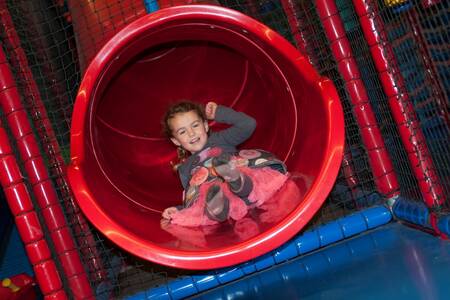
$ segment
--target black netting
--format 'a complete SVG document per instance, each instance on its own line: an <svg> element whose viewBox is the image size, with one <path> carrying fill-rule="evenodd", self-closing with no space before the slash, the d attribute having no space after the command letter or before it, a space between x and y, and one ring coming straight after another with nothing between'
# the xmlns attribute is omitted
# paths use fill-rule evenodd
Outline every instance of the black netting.
<svg viewBox="0 0 450 300"><path fill-rule="evenodd" d="M306 45L306 51L309 58L320 74L333 80L342 103L346 127L346 144L343 164L334 188L326 202L325 206L317 216L317 224L322 224L325 220L334 219L338 216L344 215L379 202L381 197L377 191L375 186L373 177L367 156L366 150L362 142L359 128L353 113L353 106L346 91L344 82L338 71L337 65L331 51L321 23L313 3L309 1L300 1L296 7L296 13L302 21L303 27L300 29ZM345 26L352 30L356 25L353 19L353 23L346 22Z"/></svg>
<svg viewBox="0 0 450 300"><path fill-rule="evenodd" d="M408 157L402 145L402 142L396 124L392 116L387 97L384 93L378 74L372 59L369 47L366 42L351 0L342 0L336 2L345 27L347 36L350 42L351 48L361 74L361 79L364 83L370 103L375 115L379 127L381 131L386 148L387 148L396 173L400 185L401 195L413 200L420 200L421 196L418 187L417 181L413 175L411 168L408 162Z"/></svg>
<svg viewBox="0 0 450 300"><path fill-rule="evenodd" d="M6 28L11 35L11 30L15 30L20 40L20 46L26 54L28 65L32 72L33 78L39 89L39 95L28 95L27 105L38 105L34 98L41 98L53 127L64 161L69 162L69 147L70 125L73 104L81 77L74 36L72 27L65 18L66 10L62 7L51 4L46 1L10 1L8 8L14 27ZM26 91L26 86L32 84L31 79L24 79L18 86ZM17 72L24 72L22 69Z"/></svg>
<svg viewBox="0 0 450 300"><path fill-rule="evenodd" d="M118 1L91 1L11 0L6 3L12 24L2 22L1 39L36 136L40 143L40 151L48 166L48 172L58 196L95 295L99 298L124 297L189 273L155 265L128 255L110 243L87 222L75 203L64 173L64 164L69 161L69 143L71 115L75 98L82 75L90 61L105 42L123 27L146 13L141 0ZM449 209L450 181L450 127L449 123L450 69L450 36L450 8L447 0L426 8L421 1L409 1L390 6L383 1L372 2L382 20L409 97L413 104L440 182L447 197L444 207ZM383 201L384 196L378 192L351 100L332 53L313 1L301 0L295 2L220 0L220 5L238 10L266 24L277 31L293 44L294 40L288 18L297 17L301 28L297 28L305 44L306 55L321 75L328 77L334 82L342 102L346 127L346 142L344 160L335 185L324 205L311 224L316 226ZM405 151L361 28L351 0L340 0L336 3L364 84L400 184L400 195L421 202L422 196ZM293 16L282 7L293 4ZM218 5L217 1L202 1ZM49 132L47 119L52 126ZM18 42L14 43L14 31ZM20 57L22 49L25 55ZM44 107L46 115L41 112Z"/></svg>
<svg viewBox="0 0 450 300"><path fill-rule="evenodd" d="M293 38L289 26L287 18L282 6L282 2L279 0L248 1L230 0L221 0L219 1L222 6L237 10L263 23L279 33L292 43L293 43Z"/></svg>
<svg viewBox="0 0 450 300"><path fill-rule="evenodd" d="M450 76L448 67L450 62L449 35L450 28L449 19L450 12L449 4L446 0L426 8L420 1L414 1L391 7L387 6L383 3L379 4L379 13L383 20L390 44L393 46L394 53L410 100L413 104L432 159L446 198L444 202L447 209L449 208L449 186L450 154L449 150L450 134L449 103ZM411 190L417 189L413 180L406 185L406 189ZM420 199L416 192L412 198Z"/></svg>

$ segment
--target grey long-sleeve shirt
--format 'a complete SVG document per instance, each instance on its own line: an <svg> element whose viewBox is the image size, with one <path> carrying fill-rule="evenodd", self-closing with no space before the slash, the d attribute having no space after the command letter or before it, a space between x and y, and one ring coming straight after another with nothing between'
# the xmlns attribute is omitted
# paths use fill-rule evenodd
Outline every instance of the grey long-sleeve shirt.
<svg viewBox="0 0 450 300"><path fill-rule="evenodd" d="M199 162L198 155L202 150L209 147L220 147L224 152L232 154L237 152L236 146L242 143L250 137L256 128L256 120L242 112L237 112L231 108L219 105L216 110L215 121L217 122L232 125L228 128L217 132L211 132L208 138L208 140L203 149L191 155L178 169L180 179L185 190L188 187L191 176L191 170L196 167Z"/></svg>

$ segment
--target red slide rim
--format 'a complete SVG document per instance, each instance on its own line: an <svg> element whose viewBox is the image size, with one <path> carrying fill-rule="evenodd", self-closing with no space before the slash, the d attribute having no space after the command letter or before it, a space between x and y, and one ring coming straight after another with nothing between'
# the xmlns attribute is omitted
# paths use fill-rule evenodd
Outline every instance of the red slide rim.
<svg viewBox="0 0 450 300"><path fill-rule="evenodd" d="M222 267L246 261L266 253L283 244L301 230L319 209L332 188L340 167L344 142L344 125L343 114L338 95L331 81L320 76L292 45L279 35L260 23L238 12L217 6L199 5L191 5L164 9L143 17L130 24L113 37L97 54L86 71L80 87L73 113L71 135L71 164L68 168L68 175L73 190L81 209L88 218L99 230L120 247L135 255L147 260L174 267L190 269L209 269ZM91 101L91 97L97 83L109 61L113 60L117 53L138 36L152 28L171 21L189 21L193 19L218 20L239 26L244 30L252 33L262 40L270 44L294 63L305 80L316 82L326 103L329 125L326 148L327 163L324 163L314 183L305 196L305 200L290 214L276 226L249 240L232 246L212 251L189 252L166 249L141 238L114 222L97 204L85 179L89 178L85 171L84 158L85 148L89 146L85 141Z"/></svg>

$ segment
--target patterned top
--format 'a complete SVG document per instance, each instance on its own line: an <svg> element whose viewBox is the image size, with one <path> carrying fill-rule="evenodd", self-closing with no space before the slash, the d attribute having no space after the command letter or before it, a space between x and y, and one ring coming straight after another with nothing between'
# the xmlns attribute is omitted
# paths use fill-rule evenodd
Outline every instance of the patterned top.
<svg viewBox="0 0 450 300"><path fill-rule="evenodd" d="M223 152L234 154L237 152L236 146L247 140L253 133L256 127L256 120L242 112L237 112L231 108L219 105L216 110L215 121L217 122L232 125L228 128L217 132L211 132L207 142L202 150L195 153L188 157L178 169L180 179L185 190L188 188L192 175L192 170L202 165L205 160L204 154L208 152L208 156L212 156L208 151L203 151L207 149L219 148Z"/></svg>

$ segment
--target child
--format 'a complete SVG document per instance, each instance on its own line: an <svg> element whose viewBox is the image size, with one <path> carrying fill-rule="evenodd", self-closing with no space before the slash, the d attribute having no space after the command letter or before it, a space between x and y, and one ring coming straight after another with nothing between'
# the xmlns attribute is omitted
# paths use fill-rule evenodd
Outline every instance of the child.
<svg viewBox="0 0 450 300"><path fill-rule="evenodd" d="M161 216L175 224L187 226L212 225L230 219L239 220L244 217L249 209L260 206L284 185L287 179L285 164L268 152L259 150L242 150L238 152L236 147L251 136L256 127L256 120L245 114L212 102L207 103L204 111L200 105L190 102L181 102L171 107L164 116L163 125L165 133L179 149L179 153L190 152L190 156L183 159L177 169L184 189L183 206L166 208ZM225 130L209 133L208 119L231 125Z"/></svg>

